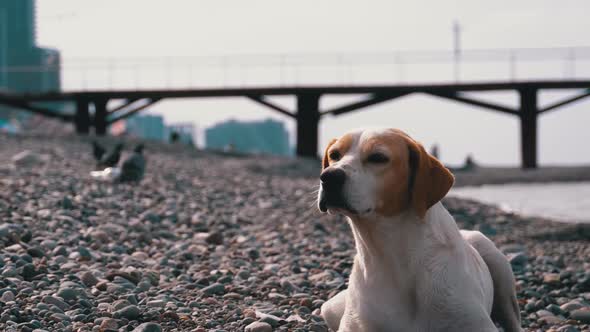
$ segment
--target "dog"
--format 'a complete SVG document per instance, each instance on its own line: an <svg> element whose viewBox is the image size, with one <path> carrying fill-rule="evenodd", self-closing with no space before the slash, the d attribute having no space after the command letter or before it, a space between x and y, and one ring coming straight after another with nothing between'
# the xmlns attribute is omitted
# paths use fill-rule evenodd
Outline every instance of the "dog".
<svg viewBox="0 0 590 332"><path fill-rule="evenodd" d="M321 312L330 329L341 332L388 331L497 331L494 320L507 332L521 331L521 319L515 291L515 281L509 262L490 240L480 232L459 230L453 218L440 202L454 184L454 176L438 160L427 153L422 145L400 130L392 129L370 129L351 132L330 142L324 153L318 198L318 206L321 212L345 214L351 227L356 247L356 253L348 287L322 305Z"/></svg>

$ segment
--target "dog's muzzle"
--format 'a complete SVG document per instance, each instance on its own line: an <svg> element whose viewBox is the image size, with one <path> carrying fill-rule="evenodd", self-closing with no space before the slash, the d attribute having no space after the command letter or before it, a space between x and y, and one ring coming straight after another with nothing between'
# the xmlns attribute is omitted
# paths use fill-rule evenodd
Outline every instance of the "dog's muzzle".
<svg viewBox="0 0 590 332"><path fill-rule="evenodd" d="M330 208L336 208L349 209L343 195L344 184L346 179L346 175L344 171L340 169L327 169L320 175L321 187L319 202L319 207L320 211L325 212Z"/></svg>

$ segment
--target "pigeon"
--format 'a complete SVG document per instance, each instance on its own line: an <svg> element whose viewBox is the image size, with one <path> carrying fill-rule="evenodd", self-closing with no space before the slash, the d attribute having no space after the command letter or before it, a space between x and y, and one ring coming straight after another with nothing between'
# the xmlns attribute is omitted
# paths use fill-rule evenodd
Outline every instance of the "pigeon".
<svg viewBox="0 0 590 332"><path fill-rule="evenodd" d="M144 144L138 144L134 149L132 154L126 157L122 164L120 177L118 177L118 181L123 182L137 182L141 181L144 175L146 162L143 153Z"/></svg>
<svg viewBox="0 0 590 332"><path fill-rule="evenodd" d="M93 151L93 155L96 161L99 162L102 158L104 155L106 151L107 150L96 141L92 141Z"/></svg>
<svg viewBox="0 0 590 332"><path fill-rule="evenodd" d="M121 152L123 148L123 144L122 143L118 143L112 151L111 151L107 154L103 155L103 158L99 161L100 166L107 167L115 167L118 163L120 159L121 155Z"/></svg>

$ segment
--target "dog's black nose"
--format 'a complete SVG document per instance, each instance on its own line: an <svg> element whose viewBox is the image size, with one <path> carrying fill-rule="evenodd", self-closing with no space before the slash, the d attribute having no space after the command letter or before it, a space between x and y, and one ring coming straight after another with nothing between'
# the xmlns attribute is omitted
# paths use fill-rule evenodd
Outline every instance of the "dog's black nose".
<svg viewBox="0 0 590 332"><path fill-rule="evenodd" d="M345 181L346 175L344 171L340 169L329 169L321 173L320 178L322 186L325 190L330 191L335 191L341 189L343 186Z"/></svg>

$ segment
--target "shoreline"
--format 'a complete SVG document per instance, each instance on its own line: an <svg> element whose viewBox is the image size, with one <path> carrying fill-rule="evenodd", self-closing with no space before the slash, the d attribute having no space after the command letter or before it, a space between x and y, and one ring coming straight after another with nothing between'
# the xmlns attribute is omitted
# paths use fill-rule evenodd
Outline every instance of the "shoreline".
<svg viewBox="0 0 590 332"><path fill-rule="evenodd" d="M189 148L180 144L176 145L158 141L147 141L128 137L120 138L107 136L98 138L93 136L79 136L70 133L58 136L48 136L44 134L10 134L0 133L0 140L42 140L56 143L63 142L85 144L95 139L112 144L119 141L125 141L131 144L143 142L157 148L162 153L180 153L195 157L204 156L232 159L243 160L245 165L249 165L261 158L271 165L256 165L259 171L268 171L274 174L280 175L272 166L273 164L288 165L292 167L299 167L303 170L298 172L297 176L311 177L316 178L321 170L321 161L317 159L288 156L254 155L193 148ZM539 168L526 170L516 166L490 166L482 165L468 171L447 165L455 176L455 187L518 183L533 183L570 182L590 181L590 165L573 165L559 166L555 165L541 166Z"/></svg>
<svg viewBox="0 0 590 332"><path fill-rule="evenodd" d="M475 186L489 184L533 183L569 182L590 181L590 166L583 165L581 166L553 166L541 167L537 169L525 170L514 167L479 167L471 171L452 171L456 178L455 186L459 187L466 186Z"/></svg>
<svg viewBox="0 0 590 332"><path fill-rule="evenodd" d="M455 187L449 192L448 196L475 200L485 204L495 205L506 211L520 214L524 216L546 218L565 223L590 223L590 181L577 181L575 182L547 182L543 183L533 182L519 182L504 184L484 184L476 186L463 186Z"/></svg>

